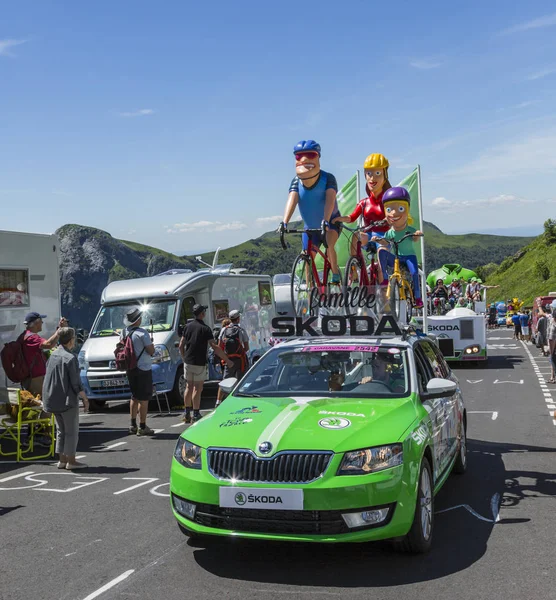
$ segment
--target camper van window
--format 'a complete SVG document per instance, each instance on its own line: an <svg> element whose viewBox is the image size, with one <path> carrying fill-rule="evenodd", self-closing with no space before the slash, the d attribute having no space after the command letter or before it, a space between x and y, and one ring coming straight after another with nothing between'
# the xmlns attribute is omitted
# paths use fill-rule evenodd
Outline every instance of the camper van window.
<svg viewBox="0 0 556 600"><path fill-rule="evenodd" d="M181 308L179 324L182 328L186 326L188 321L189 320L194 318L193 309L194 304L196 303L194 297L187 297L183 299Z"/></svg>
<svg viewBox="0 0 556 600"><path fill-rule="evenodd" d="M22 307L29 306L29 275L27 269L0 269L0 307L10 307L17 306Z"/></svg>
<svg viewBox="0 0 556 600"><path fill-rule="evenodd" d="M141 326L152 332L170 331L173 327L176 310L177 300L154 300L149 300L137 301L111 305L105 305L101 309L91 332L90 337L102 337L119 335L124 327L123 320L126 312L133 306L140 306L143 312L143 318Z"/></svg>

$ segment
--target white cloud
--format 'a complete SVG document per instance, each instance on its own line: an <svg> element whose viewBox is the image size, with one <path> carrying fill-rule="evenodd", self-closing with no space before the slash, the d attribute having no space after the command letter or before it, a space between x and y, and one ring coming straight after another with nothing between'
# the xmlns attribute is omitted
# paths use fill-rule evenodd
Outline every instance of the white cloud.
<svg viewBox="0 0 556 600"><path fill-rule="evenodd" d="M280 214L277 216L261 217L256 219L256 223L260 225L265 225L271 223L277 223L277 224L281 222L283 218Z"/></svg>
<svg viewBox="0 0 556 600"><path fill-rule="evenodd" d="M478 181L498 179L508 177L522 176L522 173L527 173L529 178L532 174L547 173L553 173L556 168L556 154L554 150L556 146L556 129L539 131L513 143L509 142L488 148L481 152L475 159L454 170L430 177L435 180L467 181ZM519 170L515 171L518 164Z"/></svg>
<svg viewBox="0 0 556 600"><path fill-rule="evenodd" d="M418 69L427 70L438 68L444 64L443 61L436 59L412 59L409 64L410 66Z"/></svg>
<svg viewBox="0 0 556 600"><path fill-rule="evenodd" d="M151 115L155 113L156 111L152 109L141 109L136 111L130 112L125 112L119 113L119 116L128 118L133 117L137 117Z"/></svg>
<svg viewBox="0 0 556 600"><path fill-rule="evenodd" d="M553 74L556 73L556 68L552 67L549 67L536 72L527 77L527 81L532 81L540 79Z"/></svg>
<svg viewBox="0 0 556 600"><path fill-rule="evenodd" d="M172 225L174 226L167 227L167 233L191 233L212 232L243 230L248 227L245 223L238 221L225 222L215 221L216 222L208 221L199 221L192 223L179 223Z"/></svg>
<svg viewBox="0 0 556 600"><path fill-rule="evenodd" d="M0 56L12 56L10 57L16 56L9 50L12 48L19 45L26 43L28 41L23 39L19 40L13 39L4 39L0 41Z"/></svg>
<svg viewBox="0 0 556 600"><path fill-rule="evenodd" d="M500 206L510 206L514 207L519 206L534 204L534 201L513 195L503 194L483 199L455 201L441 197L434 198L430 203L430 206L437 210L450 213L466 211L470 210L496 208Z"/></svg>
<svg viewBox="0 0 556 600"><path fill-rule="evenodd" d="M502 31L501 34L504 35L511 34L524 31L552 26L556 26L556 13L552 13L554 14L543 16L514 26Z"/></svg>

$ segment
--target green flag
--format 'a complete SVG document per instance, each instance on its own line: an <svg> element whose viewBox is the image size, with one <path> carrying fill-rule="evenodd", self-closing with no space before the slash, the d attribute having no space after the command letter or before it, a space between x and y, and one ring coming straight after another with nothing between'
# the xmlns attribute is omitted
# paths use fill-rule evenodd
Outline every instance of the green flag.
<svg viewBox="0 0 556 600"><path fill-rule="evenodd" d="M357 196L357 181L358 175L356 172L341 189L337 195L337 201L339 210L341 215L348 215L354 210L359 199ZM337 254L339 268L343 271L350 254L349 246L351 237L346 230L342 230L338 241L335 246ZM317 254L316 261L316 265L319 270L323 268L323 259Z"/></svg>
<svg viewBox="0 0 556 600"><path fill-rule="evenodd" d="M411 225L417 229L422 229L421 212L421 204L419 180L419 166L413 170L413 172L403 179L398 185L403 187L408 190L411 198L410 214L413 219L413 224ZM422 238L420 242L414 244L417 258L419 263L422 264L423 250L423 243Z"/></svg>

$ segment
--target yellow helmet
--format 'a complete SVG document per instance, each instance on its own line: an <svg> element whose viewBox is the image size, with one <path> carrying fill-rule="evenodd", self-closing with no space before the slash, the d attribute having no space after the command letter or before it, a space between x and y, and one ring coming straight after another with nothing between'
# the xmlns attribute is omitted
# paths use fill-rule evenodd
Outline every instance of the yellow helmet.
<svg viewBox="0 0 556 600"><path fill-rule="evenodd" d="M385 169L389 167L389 163L386 157L381 154L370 154L366 159L364 163L364 168L365 170L378 168Z"/></svg>

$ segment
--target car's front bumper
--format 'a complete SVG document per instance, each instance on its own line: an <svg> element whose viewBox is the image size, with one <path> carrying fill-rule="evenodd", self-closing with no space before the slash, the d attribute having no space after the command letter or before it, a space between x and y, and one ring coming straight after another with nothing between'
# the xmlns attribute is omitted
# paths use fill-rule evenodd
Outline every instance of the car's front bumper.
<svg viewBox="0 0 556 600"><path fill-rule="evenodd" d="M303 489L303 509L298 511L233 508L220 508L219 503L219 487L232 486L231 482L218 480L205 470L186 469L173 458L170 482L171 504L174 515L181 526L194 533L227 536L288 541L341 542L360 542L404 536L409 530L413 520L416 502L416 483L413 475L419 471L406 464L376 473L362 476L334 476L338 465L334 460L324 477L311 483L302 485L290 484L285 485L245 482L235 484L234 488L257 488L262 490L279 489ZM383 522L358 528L349 528L341 514L370 510L389 506L388 516ZM188 501L196 506L195 516L191 519L185 517L175 509L174 496Z"/></svg>

